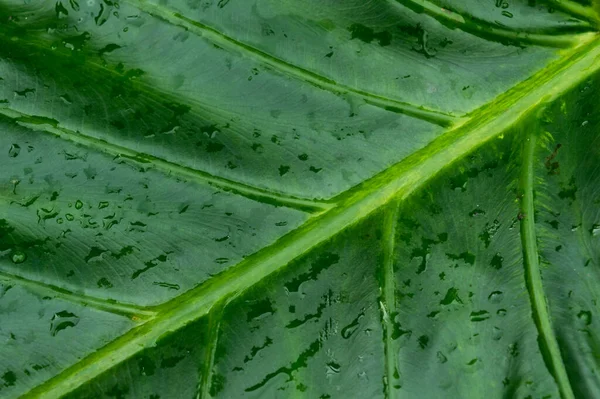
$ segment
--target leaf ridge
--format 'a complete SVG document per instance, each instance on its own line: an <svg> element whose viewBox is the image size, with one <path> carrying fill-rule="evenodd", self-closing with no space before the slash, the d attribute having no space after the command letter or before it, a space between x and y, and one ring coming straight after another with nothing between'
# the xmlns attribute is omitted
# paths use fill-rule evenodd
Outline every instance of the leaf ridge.
<svg viewBox="0 0 600 399"><path fill-rule="evenodd" d="M510 92L510 98L503 98L485 106L467 123L445 134L426 147L371 179L364 184L340 196L339 205L284 236L271 245L250 256L236 266L159 307L160 315L123 335L29 392L29 397L60 397L145 348L151 346L164 334L177 329L206 314L219 302L227 297L245 290L345 229L353 225L394 199L402 200L445 167L501 133L535 109L542 103L550 101L600 69L600 42L594 40L553 64Z"/></svg>
<svg viewBox="0 0 600 399"><path fill-rule="evenodd" d="M174 25L179 26L220 46L257 60L288 76L308 83L338 95L351 95L360 98L370 104L387 110L408 115L440 126L448 127L461 119L455 116L438 110L430 109L399 101L342 84L328 78L294 65L226 35L213 28L174 12L169 11L163 7L150 4L143 0L124 0L132 5L153 16Z"/></svg>
<svg viewBox="0 0 600 399"><path fill-rule="evenodd" d="M0 108L0 114L16 122L20 125L35 131L39 131L51 134L65 140L120 158L129 159L142 164L149 164L166 174L179 176L202 184L216 187L227 191L232 192L259 202L286 207L312 213L322 212L335 206L328 202L311 199L299 198L253 186L210 174L206 172L177 164L155 156L138 152L129 148L115 144L74 131L61 126L57 120L39 116L29 115L7 108Z"/></svg>
<svg viewBox="0 0 600 399"><path fill-rule="evenodd" d="M563 399L574 399L574 396L551 321L541 276L535 226L534 191L534 171L535 151L537 139L534 128L530 128L531 132L526 137L523 162L522 181L523 198L521 205L522 209L521 236L525 261L526 280L532 308L532 313L538 332L539 343L545 362L556 382Z"/></svg>

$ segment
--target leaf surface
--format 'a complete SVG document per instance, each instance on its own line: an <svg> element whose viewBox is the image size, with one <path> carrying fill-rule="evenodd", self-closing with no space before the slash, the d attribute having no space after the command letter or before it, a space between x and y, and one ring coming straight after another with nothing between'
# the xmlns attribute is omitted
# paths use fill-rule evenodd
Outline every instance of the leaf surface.
<svg viewBox="0 0 600 399"><path fill-rule="evenodd" d="M323 397L592 397L599 396L596 267L600 261L600 159L598 102L600 54L596 31L598 18L591 6L571 2L345 1L186 1L22 2L7 0L0 2L0 158L0 312L4 316L0 333L7 344L0 361L0 392L7 397Z"/></svg>

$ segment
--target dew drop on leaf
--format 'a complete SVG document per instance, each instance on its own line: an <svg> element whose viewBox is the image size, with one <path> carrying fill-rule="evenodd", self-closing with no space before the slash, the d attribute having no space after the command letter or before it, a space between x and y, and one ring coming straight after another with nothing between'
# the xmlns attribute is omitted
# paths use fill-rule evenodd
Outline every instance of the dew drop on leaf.
<svg viewBox="0 0 600 399"><path fill-rule="evenodd" d="M8 153L9 157L10 157L14 158L18 156L21 150L20 146L17 144L12 144L9 149Z"/></svg>
<svg viewBox="0 0 600 399"><path fill-rule="evenodd" d="M50 332L52 336L56 336L59 332L67 328L74 327L79 323L80 319L78 316L70 312L64 310L54 314L51 320Z"/></svg>
<svg viewBox="0 0 600 399"><path fill-rule="evenodd" d="M495 303L496 304L501 302L504 296L502 291L493 291L493 292L489 294L488 299L491 303Z"/></svg>
<svg viewBox="0 0 600 399"><path fill-rule="evenodd" d="M581 310L577 315L579 322L585 326L587 326L591 324L592 319L592 315L590 311L585 311Z"/></svg>
<svg viewBox="0 0 600 399"><path fill-rule="evenodd" d="M27 256L24 252L20 251L15 251L12 255L11 259L13 263L18 264L25 262L26 258L27 260Z"/></svg>
<svg viewBox="0 0 600 399"><path fill-rule="evenodd" d="M497 341L501 339L503 335L503 331L499 328L497 327L493 327L492 332L492 339L496 341Z"/></svg>

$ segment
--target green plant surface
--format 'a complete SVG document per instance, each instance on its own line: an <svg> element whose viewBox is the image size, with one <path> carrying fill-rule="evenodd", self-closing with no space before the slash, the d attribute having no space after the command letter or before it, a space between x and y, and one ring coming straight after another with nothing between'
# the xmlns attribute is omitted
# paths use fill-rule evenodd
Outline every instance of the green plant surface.
<svg viewBox="0 0 600 399"><path fill-rule="evenodd" d="M600 51L598 3L585 1L333 0L59 0L0 0L0 396L8 398L443 398L600 398L599 330L600 258Z"/></svg>

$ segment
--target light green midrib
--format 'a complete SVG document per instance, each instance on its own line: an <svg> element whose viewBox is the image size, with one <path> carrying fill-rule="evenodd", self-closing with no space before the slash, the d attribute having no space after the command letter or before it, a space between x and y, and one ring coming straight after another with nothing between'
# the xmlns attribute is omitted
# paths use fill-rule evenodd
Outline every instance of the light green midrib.
<svg viewBox="0 0 600 399"><path fill-rule="evenodd" d="M525 267L529 293L532 304L532 312L537 326L540 339L544 342L548 355L545 360L550 363L550 368L563 399L574 399L574 396L556 337L554 333L541 277L535 222L534 193L534 172L535 152L537 137L533 130L529 135L524 149L522 186L523 190L522 209L523 218L521 226L522 241L525 258Z"/></svg>
<svg viewBox="0 0 600 399"><path fill-rule="evenodd" d="M434 2L423 0L388 0L393 5L401 4L409 8L420 7L429 15L443 24L451 24L468 33L474 34L483 33L501 40L509 40L538 45L552 47L568 47L578 43L587 33L569 34L548 34L540 32L525 32L508 29L496 24L489 23L483 20L478 20L477 22L467 21L459 14L441 7Z"/></svg>
<svg viewBox="0 0 600 399"><path fill-rule="evenodd" d="M172 11L162 6L149 3L143 0L126 0L124 1L155 17L166 21L174 25L182 27L222 47L259 61L292 78L306 82L338 95L343 94L357 96L372 105L390 110L395 110L410 116L443 126L448 127L460 120L460 118L440 110L429 109L389 98L381 95L361 90L357 88L345 85L318 74L294 65L226 35L211 27Z"/></svg>
<svg viewBox="0 0 600 399"><path fill-rule="evenodd" d="M17 122L22 126L35 131L48 133L65 140L115 156L127 158L142 164L148 163L167 175L174 174L204 185L210 185L228 191L234 192L242 196L257 200L269 201L289 208L314 212L321 212L331 208L333 204L322 201L298 198L255 187L213 175L206 172L180 165L155 156L138 152L126 147L110 143L104 140L82 134L60 126L52 126L48 120L45 124L45 118L25 114L7 107L0 107L0 114ZM41 120L37 123L36 118Z"/></svg>
<svg viewBox="0 0 600 399"><path fill-rule="evenodd" d="M393 318L397 312L396 306L395 283L394 265L397 219L398 219L399 201L392 201L386 209L384 217L384 223L383 236L387 238L384 245L383 270L383 302L382 307L385 335L384 339L385 345L386 394L386 399L391 399L395 397L394 384L394 374L398 366L396 352L393 347L393 337L394 327Z"/></svg>
<svg viewBox="0 0 600 399"><path fill-rule="evenodd" d="M31 391L25 397L57 398L73 390L112 367L134 355L144 348L151 347L160 337L206 315L216 303L233 294L242 292L341 231L358 222L394 198L401 200L441 170L474 149L500 134L526 116L541 103L554 100L556 97L585 79L600 68L600 44L597 40L537 74L535 79L527 82L517 93L519 100L509 101L512 107L499 109L485 107L480 116L489 119L488 123L476 122L462 126L408 159L384 172L363 186L362 192L350 192L343 202L344 207L335 207L320 217L309 220L306 224L282 237L274 244L247 258L237 266L219 275L160 307L161 314L143 325L125 334Z"/></svg>

